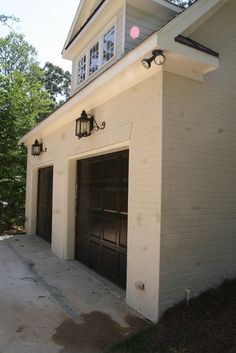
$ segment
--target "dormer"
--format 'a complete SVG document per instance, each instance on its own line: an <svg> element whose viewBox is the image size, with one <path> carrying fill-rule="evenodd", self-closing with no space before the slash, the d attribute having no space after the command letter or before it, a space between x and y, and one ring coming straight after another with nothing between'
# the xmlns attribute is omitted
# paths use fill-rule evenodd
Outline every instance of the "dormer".
<svg viewBox="0 0 236 353"><path fill-rule="evenodd" d="M81 89L125 55L136 47L149 36L171 20L178 13L183 9L165 0L81 0L62 52L64 58L72 61L72 77L71 94L73 94Z"/></svg>

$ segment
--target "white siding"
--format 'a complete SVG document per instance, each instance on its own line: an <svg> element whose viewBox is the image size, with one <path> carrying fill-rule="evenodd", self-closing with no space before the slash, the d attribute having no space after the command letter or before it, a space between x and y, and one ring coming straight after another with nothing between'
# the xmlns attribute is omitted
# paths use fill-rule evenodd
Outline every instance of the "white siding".
<svg viewBox="0 0 236 353"><path fill-rule="evenodd" d="M137 46L151 34L159 29L167 22L160 18L156 15L151 14L134 7L127 4L126 9L126 15L125 38L125 53L129 52ZM140 36L136 39L132 39L130 35L130 30L133 26L137 26L140 31Z"/></svg>
<svg viewBox="0 0 236 353"><path fill-rule="evenodd" d="M196 82L173 74L164 73L163 108L163 164L161 246L160 301L160 307L162 311L176 302L184 298L184 289L189 288L193 296L212 285L217 284L225 278L236 276L236 106L235 91L236 73L235 68L236 46L236 27L235 23L236 7L236 2L231 0L223 8L192 34L192 38L206 45L220 53L220 70L207 75L203 83Z"/></svg>
<svg viewBox="0 0 236 353"><path fill-rule="evenodd" d="M161 176L162 88L162 73L160 72L116 97L97 107L92 111L99 125L104 119L107 125L104 130L92 133L90 137L79 140L74 136L75 122L73 121L48 136L41 136L47 152L36 158L28 154L28 168L26 210L26 228L28 233L35 233L36 223L36 209L37 169L48 164L54 164L53 207L52 236L52 249L54 253L63 258L70 258L74 256L75 220L75 166L78 159L102 153L110 153L120 149L129 149L129 189L128 210L127 303L149 319L156 322L158 315L159 274L160 237ZM143 281L146 290L140 291L134 286L137 281Z"/></svg>

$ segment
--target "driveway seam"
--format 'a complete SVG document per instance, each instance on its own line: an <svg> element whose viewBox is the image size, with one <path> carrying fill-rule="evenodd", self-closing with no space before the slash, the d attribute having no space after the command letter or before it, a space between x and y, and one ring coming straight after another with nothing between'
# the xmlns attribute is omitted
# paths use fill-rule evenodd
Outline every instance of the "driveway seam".
<svg viewBox="0 0 236 353"><path fill-rule="evenodd" d="M71 306L61 294L53 287L48 284L43 277L39 275L39 274L34 267L34 263L30 262L27 261L16 249L10 242L6 241L6 244L11 251L16 255L21 262L22 263L26 266L28 270L42 287L47 290L51 297L61 306L71 319L75 321L77 323L82 323L85 321L81 319L81 314Z"/></svg>

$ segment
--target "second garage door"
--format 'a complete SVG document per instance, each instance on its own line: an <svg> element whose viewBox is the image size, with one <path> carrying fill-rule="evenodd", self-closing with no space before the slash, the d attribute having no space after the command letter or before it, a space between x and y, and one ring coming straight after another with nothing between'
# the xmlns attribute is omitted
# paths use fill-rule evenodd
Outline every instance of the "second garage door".
<svg viewBox="0 0 236 353"><path fill-rule="evenodd" d="M99 273L123 287L126 285L127 241L128 190L128 151L120 152L82 160L78 162L77 224L76 251L76 258Z"/></svg>
<svg viewBox="0 0 236 353"><path fill-rule="evenodd" d="M51 166L49 167L41 168L38 172L38 195L37 218L37 228L36 232L38 236L39 236L48 242L51 243L52 219L52 204L53 182L53 167Z"/></svg>

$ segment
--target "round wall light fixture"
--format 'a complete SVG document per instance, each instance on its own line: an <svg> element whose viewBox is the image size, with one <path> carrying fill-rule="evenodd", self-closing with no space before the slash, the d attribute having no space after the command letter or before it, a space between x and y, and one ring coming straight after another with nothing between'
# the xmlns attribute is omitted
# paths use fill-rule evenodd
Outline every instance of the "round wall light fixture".
<svg viewBox="0 0 236 353"><path fill-rule="evenodd" d="M164 65L166 59L165 55L164 55L162 50L157 49L152 51L152 56L149 58L143 58L141 62L145 69L150 69L152 61L154 61L156 65L160 65L158 66Z"/></svg>

